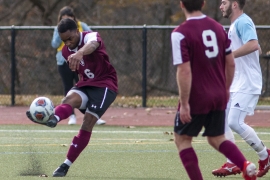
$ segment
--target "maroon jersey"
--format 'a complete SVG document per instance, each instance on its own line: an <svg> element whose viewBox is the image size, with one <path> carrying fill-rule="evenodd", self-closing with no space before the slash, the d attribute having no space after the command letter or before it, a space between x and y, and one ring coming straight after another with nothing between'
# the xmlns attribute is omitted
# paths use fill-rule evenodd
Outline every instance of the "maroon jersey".
<svg viewBox="0 0 270 180"><path fill-rule="evenodd" d="M81 48L89 41L96 41L100 43L100 45L95 51L88 55L84 55L82 60L81 60L79 68L76 72L77 72L79 76L79 80L77 84L74 86L78 87L89 86L102 87L106 87L116 92L118 91L117 80L117 76L116 72L114 68L109 61L109 58L106 52L106 49L104 44L99 34L100 33L87 31L85 32L81 32L80 35L80 40L79 44L77 48L73 50L71 50L66 46L63 47L62 52L63 57L67 60L70 55L76 52Z"/></svg>
<svg viewBox="0 0 270 180"><path fill-rule="evenodd" d="M173 64L178 65L186 62L190 62L192 74L192 81L189 101L190 105L191 114L205 114L213 110L225 110L227 102L226 91L225 64L225 58L227 54L231 53L231 49L230 46L231 42L222 26L212 19L204 15L199 17L189 18L179 26L174 29L171 35L173 54Z"/></svg>

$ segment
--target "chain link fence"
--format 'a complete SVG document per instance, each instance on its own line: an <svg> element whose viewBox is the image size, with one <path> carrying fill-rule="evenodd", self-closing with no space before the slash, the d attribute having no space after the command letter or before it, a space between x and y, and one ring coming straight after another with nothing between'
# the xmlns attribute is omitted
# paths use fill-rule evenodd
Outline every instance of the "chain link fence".
<svg viewBox="0 0 270 180"><path fill-rule="evenodd" d="M98 31L105 43L110 59L118 74L119 94L113 106L128 107L173 107L177 104L178 98L177 84L175 79L176 69L172 64L172 57L170 37L171 32L175 26L91 26L92 31ZM59 104L63 96L63 86L58 72L55 58L56 50L51 47L51 40L54 27L50 26L31 26L29 27L23 26L0 27L0 41L1 45L0 54L0 75L0 105L29 105L34 98L38 96L46 96L52 99L55 104ZM270 46L268 42L270 38L270 26L257 26L257 30L261 47L264 53L270 50ZM268 59L262 56L260 61L263 75L263 84L262 98L267 99L270 94L270 89L267 88L269 83L268 76Z"/></svg>

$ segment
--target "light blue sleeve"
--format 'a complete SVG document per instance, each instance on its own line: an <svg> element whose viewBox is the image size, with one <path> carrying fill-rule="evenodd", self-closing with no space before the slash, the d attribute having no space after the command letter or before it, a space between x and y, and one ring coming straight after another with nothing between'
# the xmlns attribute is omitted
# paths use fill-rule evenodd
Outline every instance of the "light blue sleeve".
<svg viewBox="0 0 270 180"><path fill-rule="evenodd" d="M251 40L258 40L258 39L255 26L251 19L246 15L242 17L241 17L236 24L237 33L238 37L242 40L244 44Z"/></svg>
<svg viewBox="0 0 270 180"><path fill-rule="evenodd" d="M53 38L52 36L51 46L56 49L59 47L62 41L60 37L56 26L54 29Z"/></svg>
<svg viewBox="0 0 270 180"><path fill-rule="evenodd" d="M91 30L87 24L83 22L81 22L82 27L83 31L90 31Z"/></svg>

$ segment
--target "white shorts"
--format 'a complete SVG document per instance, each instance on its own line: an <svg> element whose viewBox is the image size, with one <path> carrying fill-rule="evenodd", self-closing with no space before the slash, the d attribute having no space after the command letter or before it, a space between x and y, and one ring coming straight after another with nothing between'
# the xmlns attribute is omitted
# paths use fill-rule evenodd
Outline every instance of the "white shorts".
<svg viewBox="0 0 270 180"><path fill-rule="evenodd" d="M259 95L257 94L248 94L236 92L231 92L229 101L227 105L227 109L236 108L234 109L239 109L239 110L247 112L247 115L252 115L254 114L254 110L257 104L259 99Z"/></svg>

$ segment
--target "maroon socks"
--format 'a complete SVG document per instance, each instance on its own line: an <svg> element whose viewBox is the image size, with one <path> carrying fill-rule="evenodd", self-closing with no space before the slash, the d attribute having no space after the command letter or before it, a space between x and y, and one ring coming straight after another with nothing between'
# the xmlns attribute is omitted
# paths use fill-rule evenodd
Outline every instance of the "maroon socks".
<svg viewBox="0 0 270 180"><path fill-rule="evenodd" d="M77 136L74 136L73 140L70 146L69 150L67 154L67 159L71 161L73 163L77 158L83 150L88 144L90 140L91 134L92 133L87 131L81 130L80 130Z"/></svg>
<svg viewBox="0 0 270 180"><path fill-rule="evenodd" d="M180 159L181 159L183 164L190 179L191 180L203 180L202 175L200 171L197 157L195 152L193 148L188 148L183 150L179 153ZM242 170L243 168L244 163L246 160L245 158L238 148L235 144L228 140L227 140L220 144L219 151L223 154L229 159Z"/></svg>
<svg viewBox="0 0 270 180"><path fill-rule="evenodd" d="M227 157L232 162L236 165L242 170L243 170L243 166L245 161L246 161L246 159L235 144L228 140L224 141L221 145L220 143L219 150L219 151Z"/></svg>
<svg viewBox="0 0 270 180"><path fill-rule="evenodd" d="M196 154L193 148L188 148L183 150L179 153L179 154L181 161L182 159L182 164L183 164L190 179L191 180L203 180L202 175L199 168L198 159Z"/></svg>
<svg viewBox="0 0 270 180"><path fill-rule="evenodd" d="M55 115L56 115L60 118L59 121L60 121L67 118L72 114L73 114L73 110L72 106L71 106L68 104L62 104L60 105L55 108Z"/></svg>

